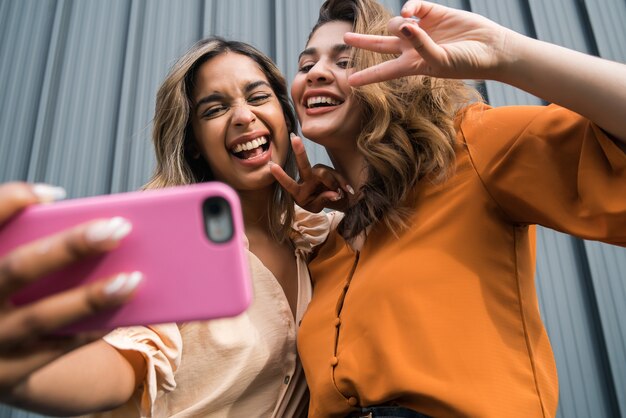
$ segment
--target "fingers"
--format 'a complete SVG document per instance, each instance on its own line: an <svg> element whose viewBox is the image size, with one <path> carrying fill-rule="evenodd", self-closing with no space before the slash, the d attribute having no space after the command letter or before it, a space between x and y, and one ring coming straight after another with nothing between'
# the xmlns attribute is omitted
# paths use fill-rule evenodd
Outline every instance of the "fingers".
<svg viewBox="0 0 626 418"><path fill-rule="evenodd" d="M344 197L344 192L353 195L355 194L354 190L347 181L344 176L334 169L322 164L316 164L312 170L314 174L331 193L335 193L336 198L330 200L338 200Z"/></svg>
<svg viewBox="0 0 626 418"><path fill-rule="evenodd" d="M438 64L445 60L445 52L418 24L411 22L393 20L389 22L389 31L398 37L403 38L410 42L415 50L423 60L432 64Z"/></svg>
<svg viewBox="0 0 626 418"><path fill-rule="evenodd" d="M287 174L280 165L279 165L271 161L270 160L269 165L270 172L278 182L282 188L295 198L298 193L299 187L298 183Z"/></svg>
<svg viewBox="0 0 626 418"><path fill-rule="evenodd" d="M93 314L120 304L127 300L137 288L143 279L143 275L137 271L132 273L122 273L106 280L92 283L50 296L34 303L10 310L2 319L0 330L0 347L7 348L23 345L29 341L38 338Z"/></svg>
<svg viewBox="0 0 626 418"><path fill-rule="evenodd" d="M292 147L294 152L296 161L300 176L300 178L305 179L310 178L311 174L311 166L303 143L302 142L301 138L292 133L290 135Z"/></svg>
<svg viewBox="0 0 626 418"><path fill-rule="evenodd" d="M426 17L435 7L444 7L430 2L418 0L408 0L403 6L401 10L401 15L404 17L410 17L414 16L421 19Z"/></svg>
<svg viewBox="0 0 626 418"><path fill-rule="evenodd" d="M9 218L27 206L36 203L50 202L51 201L65 198L65 191L61 188L43 184L38 184L32 185L25 183L17 182L1 184L0 187L0 219L0 223L4 222Z"/></svg>
<svg viewBox="0 0 626 418"><path fill-rule="evenodd" d="M103 252L116 247L120 240L129 234L132 228L130 222L119 217L109 219L94 221L27 244L13 251L0 260L0 300L6 298L17 290L35 281L41 277L78 261L88 256Z"/></svg>
<svg viewBox="0 0 626 418"><path fill-rule="evenodd" d="M344 40L347 44L357 48L366 49L375 52L387 54L397 54L401 53L400 44L400 40L394 36L388 36L370 35L348 32L344 34Z"/></svg>
<svg viewBox="0 0 626 418"><path fill-rule="evenodd" d="M347 78L350 85L356 87L368 84L385 81L405 76L411 74L410 68L398 64L402 62L398 59L393 59L376 65L354 73Z"/></svg>

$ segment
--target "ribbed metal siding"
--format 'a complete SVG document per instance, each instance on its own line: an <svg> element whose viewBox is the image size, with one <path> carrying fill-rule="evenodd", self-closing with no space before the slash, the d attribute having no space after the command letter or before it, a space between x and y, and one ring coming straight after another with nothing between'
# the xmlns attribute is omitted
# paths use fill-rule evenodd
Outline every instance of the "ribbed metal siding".
<svg viewBox="0 0 626 418"><path fill-rule="evenodd" d="M322 0L130 0L0 0L0 181L22 179L60 184L74 197L138 189L148 178L154 163L150 139L150 133L156 89L177 57L202 36L214 34L249 42L268 53L291 80L297 69L296 56L303 47ZM560 381L559 417L617 417L626 412L626 250L593 242L586 242L545 229L539 229L537 273L540 304L557 359ZM614 60L626 62L626 2L619 0L447 0L440 3L477 12L527 35ZM542 103L536 97L496 82L485 83L486 96L493 105ZM330 163L322 148L309 143L307 147L312 162ZM0 417L31 417L38 416L0 406ZM402 0L389 0L382 2L397 13Z"/></svg>

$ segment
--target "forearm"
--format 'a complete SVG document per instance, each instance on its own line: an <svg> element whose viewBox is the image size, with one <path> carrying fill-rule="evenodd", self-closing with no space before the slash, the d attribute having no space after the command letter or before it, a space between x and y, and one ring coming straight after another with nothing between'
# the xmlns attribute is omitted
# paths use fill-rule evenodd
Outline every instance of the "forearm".
<svg viewBox="0 0 626 418"><path fill-rule="evenodd" d="M549 102L558 104L582 115L591 120L620 141L623 149L626 141L626 65L605 60L555 45L533 39L512 32L508 37L506 50L514 52L505 61L503 68L498 70L494 77L498 80L522 89Z"/></svg>
<svg viewBox="0 0 626 418"><path fill-rule="evenodd" d="M125 403L132 395L137 385L136 371L130 361L114 348L102 340L95 342L71 352L45 367L16 387L8 403L29 410L50 415L76 415L111 409Z"/></svg>

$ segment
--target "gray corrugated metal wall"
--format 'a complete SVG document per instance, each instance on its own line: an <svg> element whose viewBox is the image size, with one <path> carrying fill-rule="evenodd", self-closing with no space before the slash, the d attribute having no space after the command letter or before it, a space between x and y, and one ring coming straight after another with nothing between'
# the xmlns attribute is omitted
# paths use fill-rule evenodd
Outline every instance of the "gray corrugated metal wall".
<svg viewBox="0 0 626 418"><path fill-rule="evenodd" d="M314 21L321 0L107 0L0 0L0 181L15 180L43 181L64 186L72 197L84 196L136 189L146 181L154 164L150 141L151 120L156 89L174 60L197 40L212 33L252 43L273 57L289 79L295 74L297 56ZM626 415L626 320L626 267L626 250L592 242L586 242L541 228L538 235L538 290L542 311L556 355L560 379L560 417L617 417ZM626 1L620 0L449 0L440 3L477 12L522 33L609 59L626 62ZM486 95L493 105L542 103L537 98L492 81L485 84ZM307 143L312 162L330 163L320 148ZM0 405L0 417L32 417L37 416ZM403 1L389 0L382 2L397 13Z"/></svg>

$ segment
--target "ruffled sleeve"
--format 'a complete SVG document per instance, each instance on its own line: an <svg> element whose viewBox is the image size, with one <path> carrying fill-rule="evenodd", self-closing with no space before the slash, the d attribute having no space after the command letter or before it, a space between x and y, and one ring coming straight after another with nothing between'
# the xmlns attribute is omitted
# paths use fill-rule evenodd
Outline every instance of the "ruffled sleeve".
<svg viewBox="0 0 626 418"><path fill-rule="evenodd" d="M341 218L343 214L339 212L326 212L322 211L318 213L311 213L295 205L295 213L291 237L296 247L296 251L300 252L304 256L310 255L315 247L320 245L325 242L333 224L336 225L335 221L337 217Z"/></svg>
<svg viewBox="0 0 626 418"><path fill-rule="evenodd" d="M157 398L165 393L170 392L176 388L174 376L180 364L182 349L182 338L178 326L172 323L145 327L139 326L120 328L113 331L104 337L105 341L117 349L135 351L141 353L146 362L146 375L141 387L141 392L139 402L141 410L141 416L152 416L152 410Z"/></svg>

